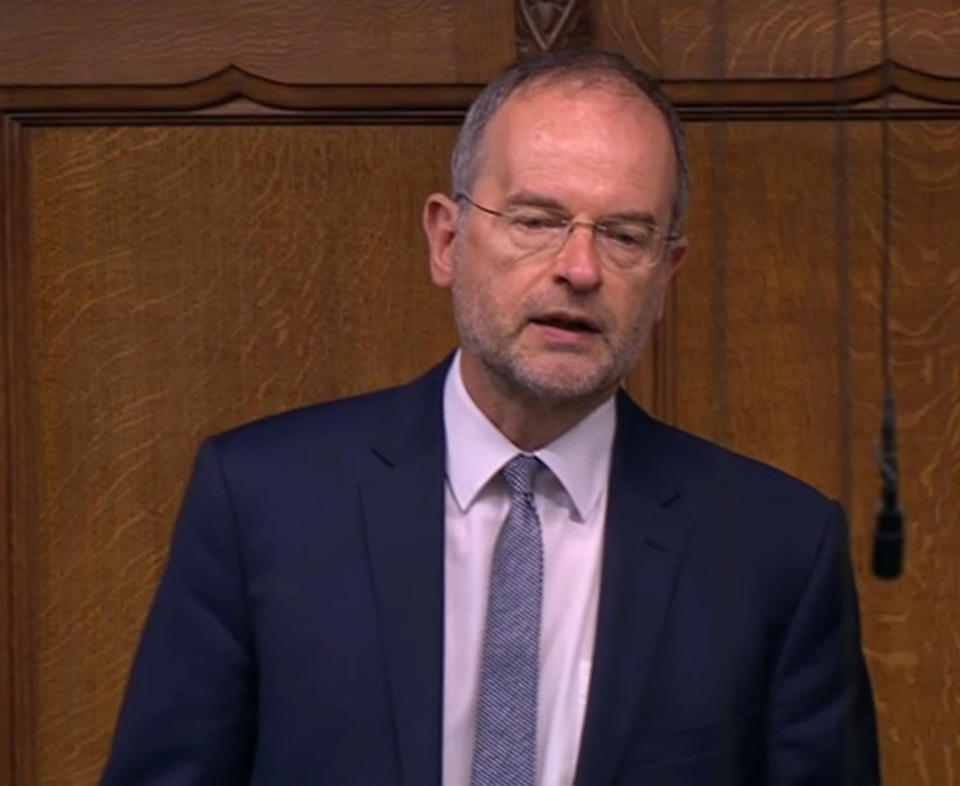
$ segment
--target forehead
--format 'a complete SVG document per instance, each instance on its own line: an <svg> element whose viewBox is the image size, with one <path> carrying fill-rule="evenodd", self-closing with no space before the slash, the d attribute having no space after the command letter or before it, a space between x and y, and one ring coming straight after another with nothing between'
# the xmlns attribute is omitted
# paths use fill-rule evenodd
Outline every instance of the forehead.
<svg viewBox="0 0 960 786"><path fill-rule="evenodd" d="M675 155L667 121L659 109L639 89L621 79L541 81L523 87L509 97L491 120L486 131L477 179L504 189L567 190L574 196L613 197L620 199L670 200L673 191L676 171ZM561 199L564 194L550 193Z"/></svg>

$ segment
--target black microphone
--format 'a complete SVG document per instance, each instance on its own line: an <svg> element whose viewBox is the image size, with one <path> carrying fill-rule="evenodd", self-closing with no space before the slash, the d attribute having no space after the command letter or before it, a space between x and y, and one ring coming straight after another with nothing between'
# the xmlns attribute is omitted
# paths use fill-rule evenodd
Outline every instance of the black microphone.
<svg viewBox="0 0 960 786"><path fill-rule="evenodd" d="M873 572L878 578L893 579L898 577L902 571L904 541L903 524L903 515L899 506L897 457L896 456L896 423L893 397L891 391L887 390L884 396L883 416L881 435L881 447L878 458L882 481L882 500L876 516L876 527L874 533L873 560Z"/></svg>

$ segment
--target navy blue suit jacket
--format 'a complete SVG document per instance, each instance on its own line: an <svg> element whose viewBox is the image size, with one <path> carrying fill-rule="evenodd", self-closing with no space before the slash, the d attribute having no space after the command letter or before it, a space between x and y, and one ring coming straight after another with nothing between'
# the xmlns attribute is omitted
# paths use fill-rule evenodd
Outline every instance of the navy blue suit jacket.
<svg viewBox="0 0 960 786"><path fill-rule="evenodd" d="M126 784L433 786L441 777L444 522L443 365L407 386L276 416L210 439L201 447L174 534L168 562L134 664L103 783ZM874 706L860 647L856 603L844 522L839 506L789 476L656 422L621 394L618 403L593 670L577 772L578 785L865 784L878 782Z"/></svg>

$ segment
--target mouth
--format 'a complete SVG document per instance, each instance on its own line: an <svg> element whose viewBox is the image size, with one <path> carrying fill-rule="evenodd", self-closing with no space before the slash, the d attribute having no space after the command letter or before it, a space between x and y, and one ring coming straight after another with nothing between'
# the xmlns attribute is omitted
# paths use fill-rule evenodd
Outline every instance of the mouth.
<svg viewBox="0 0 960 786"><path fill-rule="evenodd" d="M539 315L531 318L530 322L536 325L572 333L585 334L596 334L601 332L601 327L599 323L586 316L569 312L556 311Z"/></svg>

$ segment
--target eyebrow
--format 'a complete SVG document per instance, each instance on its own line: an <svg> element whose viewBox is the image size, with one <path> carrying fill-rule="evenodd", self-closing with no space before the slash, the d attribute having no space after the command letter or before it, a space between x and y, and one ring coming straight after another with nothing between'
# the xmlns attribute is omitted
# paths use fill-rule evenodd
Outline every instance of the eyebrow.
<svg viewBox="0 0 960 786"><path fill-rule="evenodd" d="M556 212L570 215L570 211L560 202L556 199L529 191L519 191L509 196L504 203L504 209L515 207L537 207ZM619 222L644 224L656 228L658 224L656 217L650 211L631 211L627 210L604 215L595 219L596 223L604 223Z"/></svg>
<svg viewBox="0 0 960 786"><path fill-rule="evenodd" d="M522 206L527 207L538 207L558 212L569 213L569 211L558 201L552 198L527 191L520 191L509 196L504 203L505 208Z"/></svg>

